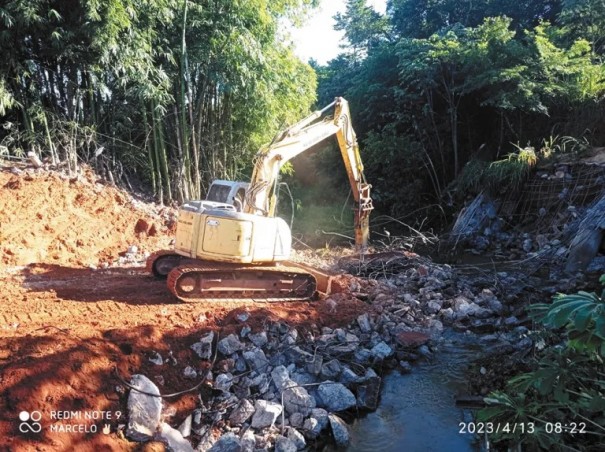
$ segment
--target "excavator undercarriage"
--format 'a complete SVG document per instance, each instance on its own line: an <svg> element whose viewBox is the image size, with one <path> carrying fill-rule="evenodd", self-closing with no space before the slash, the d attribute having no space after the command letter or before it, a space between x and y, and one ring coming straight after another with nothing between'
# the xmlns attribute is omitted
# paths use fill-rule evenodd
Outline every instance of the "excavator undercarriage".
<svg viewBox="0 0 605 452"><path fill-rule="evenodd" d="M224 301L257 301L266 302L312 300L319 289L324 293L328 290L328 276L318 271L317 275L320 281L320 288L313 270L297 264L291 265L276 264L272 265L247 265L213 262L181 256L171 251L160 251L151 255L147 261L147 270L158 278L166 278L169 290L180 300L186 302L197 302L217 300Z"/></svg>

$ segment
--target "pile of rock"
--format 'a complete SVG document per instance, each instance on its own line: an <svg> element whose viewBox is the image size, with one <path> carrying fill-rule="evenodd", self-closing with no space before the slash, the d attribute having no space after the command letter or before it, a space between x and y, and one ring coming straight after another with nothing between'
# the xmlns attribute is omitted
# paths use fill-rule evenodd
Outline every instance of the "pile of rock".
<svg viewBox="0 0 605 452"><path fill-rule="evenodd" d="M244 451L274 446L276 450L299 450L306 447L306 442L329 430L338 444L345 445L348 441L348 430L346 425L335 413L351 409L374 410L378 403L381 379L371 366L379 365L394 355L394 351L372 328L370 317L365 313L348 329L324 328L314 334L308 331L300 332L284 323L273 324L267 331L252 332L243 321L238 335L234 334L221 338L213 332L206 334L190 347L200 359L217 361L212 370L203 372L190 366L184 367L183 374L186 378L203 378L214 390L214 396L204 401L202 405L192 413L177 431L161 421L161 399L132 390L129 397L130 413L127 436L136 441L158 438L177 450L191 450L180 439L195 433L199 437L198 450L234 450L236 443ZM130 385L150 394L160 394L156 386L143 375L134 375Z"/></svg>
<svg viewBox="0 0 605 452"><path fill-rule="evenodd" d="M474 287L455 275L450 267L409 260L393 273L383 272L386 277L380 281L351 278L349 289L368 301L368 310L345 328L312 327L301 331L284 322L270 323L264 331L253 331L247 323L249 316L245 313L236 316L239 323L235 333L222 337L217 332L208 332L190 347L197 361L207 365L194 367L190 363L182 369L184 378L202 381L209 390L202 393L200 405L177 430L161 422L161 404L158 398L132 390L129 397L130 413L127 436L137 441L158 437L176 451L192 450L191 440L199 450L221 451L244 450L262 450L295 451L322 437L331 435L338 445L346 445L349 440L348 427L338 414L346 411L375 410L379 401L382 371L396 367L403 372L411 371L413 361L432 356L431 340L439 337L445 325L491 333L497 330L508 331L518 327L518 320L512 316L506 317L507 308L493 291ZM144 380L143 390L150 394L159 394L156 386L143 376L134 375L131 384L138 389ZM322 303L340 302L337 294ZM160 362L157 355L153 362Z"/></svg>

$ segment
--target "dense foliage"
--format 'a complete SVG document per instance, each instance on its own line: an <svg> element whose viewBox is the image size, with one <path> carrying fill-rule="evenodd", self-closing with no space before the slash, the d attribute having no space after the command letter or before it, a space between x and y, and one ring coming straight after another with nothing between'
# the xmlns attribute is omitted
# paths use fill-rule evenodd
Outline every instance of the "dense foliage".
<svg viewBox="0 0 605 452"><path fill-rule="evenodd" d="M537 304L533 306L534 315L541 325L551 330L565 328L566 336L563 340L543 349L536 357L534 371L517 376L510 380L505 390L492 393L486 400L491 405L479 412L479 420L495 423L523 423L534 426L532 433L513 431L500 432L491 439L500 442L508 441L513 443L558 450L602 450L605 445L605 379L605 289L600 296L595 293L580 292L576 294L558 296L552 304ZM605 274L600 281L605 285ZM555 341L561 336L555 335Z"/></svg>
<svg viewBox="0 0 605 452"><path fill-rule="evenodd" d="M236 177L250 167L253 153L285 123L291 123L306 113L315 98L315 75L312 69L294 56L280 35L282 20L298 20L315 0L244 1L174 0L9 0L0 5L0 126L0 153L18 155L31 151L74 168L79 160L89 161L111 174L127 177L134 174L151 184L159 198L168 201L200 196L211 179Z"/></svg>
<svg viewBox="0 0 605 452"><path fill-rule="evenodd" d="M336 18L349 44L347 50L324 66L317 66L319 104L323 104L336 95L343 95L350 101L367 168L367 178L373 183L377 207L398 217L429 205L443 206L465 197L453 182L469 162L477 168L495 160L520 161L507 159L507 155L532 146L539 149L544 137L574 137L601 146L605 137L602 126L604 118L605 72L602 25L605 20L604 2L593 0L533 0L511 1L473 0L389 0L385 16L377 13L362 0L348 0L346 12Z"/></svg>
<svg viewBox="0 0 605 452"><path fill-rule="evenodd" d="M503 164L489 166L491 161L505 161L517 165L522 159L506 157L530 146L539 149L544 137L575 137L598 146L603 142L605 71L603 64L605 11L601 0L389 0L386 15L378 14L362 0L348 0L346 11L336 16L337 28L344 31L347 45L341 54L326 65L310 67L297 59L283 42L284 20L298 22L318 0L157 0L9 0L0 5L0 126L0 154L22 155L30 151L73 168L81 161L89 161L111 176L132 180L133 175L152 186L158 198L170 201L201 196L214 178L241 178L251 167L253 153L281 127L305 115L314 101L317 75L317 105L326 106L336 95L348 98L378 210L398 218L412 213L423 218L432 207L443 218L443 209L493 178L487 173L471 179L469 184L451 184L465 169L488 168L503 176L510 168ZM324 158L321 165L331 180L347 181L335 151L332 160Z"/></svg>

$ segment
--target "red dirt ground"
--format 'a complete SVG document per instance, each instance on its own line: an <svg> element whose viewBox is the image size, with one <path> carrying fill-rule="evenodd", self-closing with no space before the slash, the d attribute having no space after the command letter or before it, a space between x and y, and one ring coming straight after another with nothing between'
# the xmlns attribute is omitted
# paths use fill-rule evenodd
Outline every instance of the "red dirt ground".
<svg viewBox="0 0 605 452"><path fill-rule="evenodd" d="M133 201L127 193L95 182L94 175L88 173L77 180L69 180L57 174L39 170L13 174L5 169L0 173L0 449L14 451L68 451L163 450L157 445L138 445L125 439L116 429L125 419L116 419L118 412L125 413L127 394L117 375L128 381L133 373L143 373L156 381L162 393L172 393L193 387L197 382L181 377L186 366L202 369L209 365L195 357L189 347L206 331L213 330L224 336L241 325L235 314L245 310L251 315L247 323L255 330L262 329L268 322L280 320L301 328L344 325L367 309L367 305L347 294L338 294L334 301L283 303L214 303L180 304L168 293L164 282L155 280L140 268L116 265L129 245L136 245L142 253L167 248L173 233L174 217L170 210ZM199 391L164 400L165 407L172 407L174 414L166 420L175 427L195 408ZM52 419L52 412L69 411L98 415L100 411L111 412L112 420ZM38 433L27 431L19 417L21 411L40 411L42 430ZM153 352L159 352L165 360L171 353L177 361L157 366L148 360ZM87 432L66 432L50 431L80 424ZM110 424L111 434L100 432L105 424ZM91 432L93 424L99 429L97 433ZM114 263L108 269L104 263Z"/></svg>

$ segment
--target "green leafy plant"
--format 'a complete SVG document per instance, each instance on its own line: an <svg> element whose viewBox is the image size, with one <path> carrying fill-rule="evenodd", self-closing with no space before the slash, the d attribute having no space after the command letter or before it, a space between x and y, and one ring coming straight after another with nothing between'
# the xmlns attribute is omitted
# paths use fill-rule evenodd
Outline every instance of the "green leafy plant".
<svg viewBox="0 0 605 452"><path fill-rule="evenodd" d="M546 348L540 353L534 364L535 370L517 376L509 380L504 391L494 391L484 401L489 405L478 412L478 419L485 422L500 423L524 423L533 425L533 434L521 430L501 432L491 438L496 443L522 444L532 447L565 449L571 447L575 450L602 450L605 445L605 290L599 295L582 291L575 294L562 294L557 296L552 304L537 303L531 307L531 316L546 328L558 331L565 327L565 334L562 342ZM584 435L572 435L557 426L579 425L583 427ZM605 274L599 280L605 287Z"/></svg>
<svg viewBox="0 0 605 452"><path fill-rule="evenodd" d="M543 304L535 304L532 309L533 316L547 327L556 328L566 327L569 339L569 345L579 351L585 351L599 353L601 357L605 357L605 288L599 296L595 293L581 291L576 294L566 295L559 295L551 305ZM605 274L600 279L601 283L605 285Z"/></svg>

